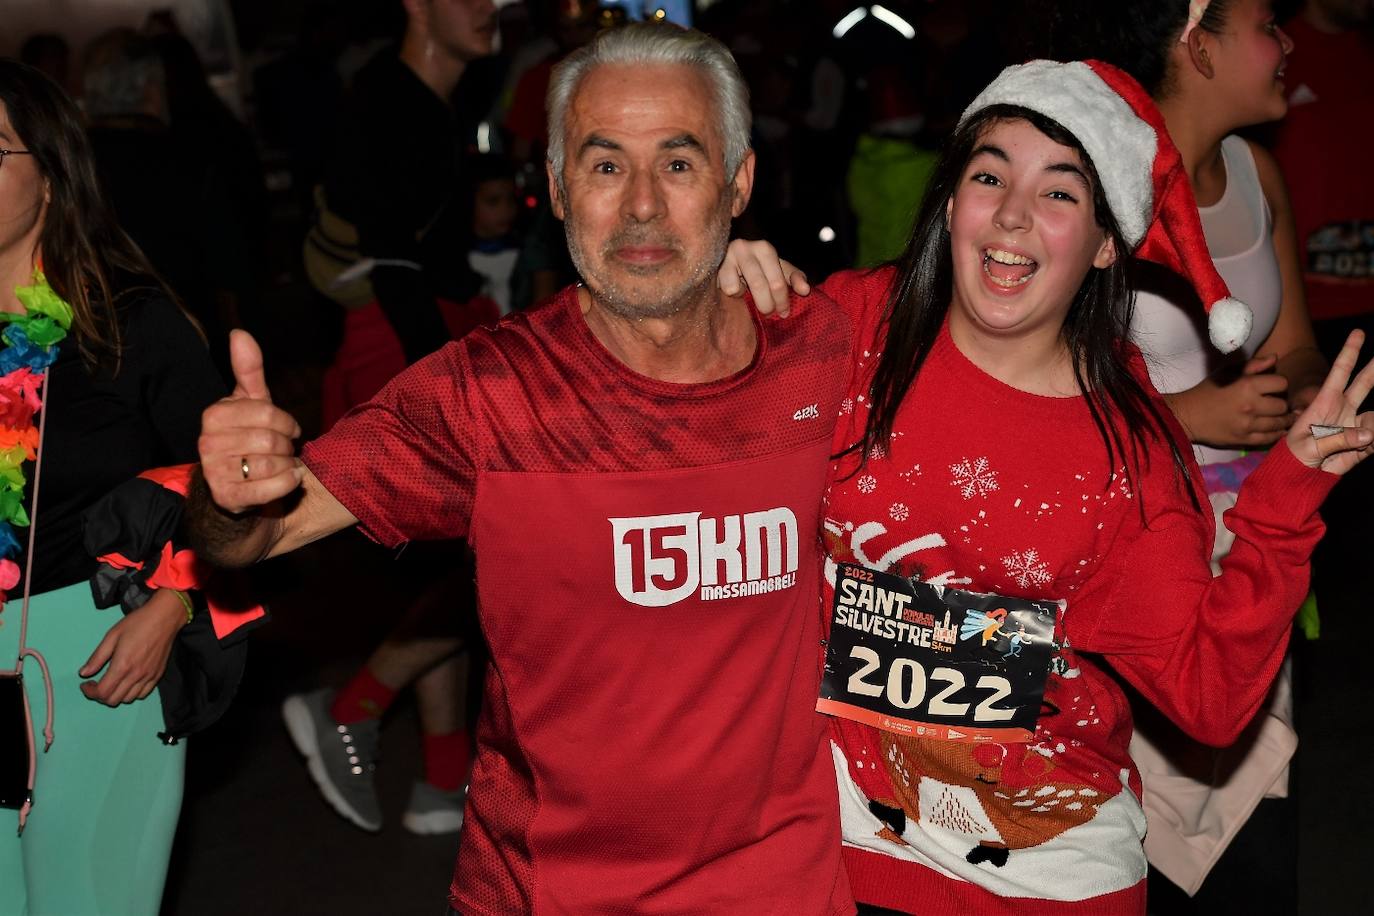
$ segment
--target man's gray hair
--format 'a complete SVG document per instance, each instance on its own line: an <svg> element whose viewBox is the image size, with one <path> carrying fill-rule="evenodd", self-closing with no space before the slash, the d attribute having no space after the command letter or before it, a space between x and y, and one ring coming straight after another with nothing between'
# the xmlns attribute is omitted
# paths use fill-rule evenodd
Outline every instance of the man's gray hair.
<svg viewBox="0 0 1374 916"><path fill-rule="evenodd" d="M732 55L719 41L703 33L661 23L639 22L628 24L602 32L589 44L572 53L554 69L547 98L549 137L548 158L556 179L562 184L565 161L565 139L568 108L582 80L592 70L601 65L684 65L698 68L712 88L719 128L724 144L723 158L727 180L731 180L750 149L751 116L747 86Z"/></svg>

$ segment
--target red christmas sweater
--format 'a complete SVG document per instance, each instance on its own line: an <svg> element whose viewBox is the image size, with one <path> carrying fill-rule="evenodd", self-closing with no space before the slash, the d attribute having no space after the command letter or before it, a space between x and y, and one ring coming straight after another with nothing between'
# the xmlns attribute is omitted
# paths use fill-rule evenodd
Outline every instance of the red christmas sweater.
<svg viewBox="0 0 1374 916"><path fill-rule="evenodd" d="M1210 572L1212 517L1193 508L1164 443L1155 443L1140 475L1108 458L1083 398L1047 398L1012 389L980 370L957 350L945 327L900 409L891 440L865 457L835 461L825 512L827 609L831 607L836 560L972 591L1067 602L1055 629L1056 649L1033 742L976 744L902 736L839 718L831 720L847 864L856 900L919 913L1144 913L1145 864L1139 778L1126 751L1133 726L1127 700L1104 666L1108 665L1194 736L1208 744L1227 745L1258 709L1282 660L1295 608L1308 591L1308 557L1323 531L1316 510L1337 477L1304 467L1281 443L1245 484L1226 524L1238 537L1218 579ZM876 329L892 273L838 274L822 287L857 318L861 342L834 440L836 453L860 438L868 414L867 387L882 343ZM1132 365L1143 385L1150 385L1143 364L1132 350ZM1181 429L1171 428L1185 454L1191 456Z"/></svg>
<svg viewBox="0 0 1374 916"><path fill-rule="evenodd" d="M476 553L480 621L490 649L475 760L450 898L455 909L472 916L518 914L853 914L841 857L837 802L826 719L815 711L821 558L817 533L832 430L853 338L844 312L822 297L797 301L794 319L759 321L756 360L735 376L705 384L671 384L636 375L613 357L588 330L571 287L547 305L470 334L412 366L304 450L304 460L328 490L382 543L467 536Z"/></svg>

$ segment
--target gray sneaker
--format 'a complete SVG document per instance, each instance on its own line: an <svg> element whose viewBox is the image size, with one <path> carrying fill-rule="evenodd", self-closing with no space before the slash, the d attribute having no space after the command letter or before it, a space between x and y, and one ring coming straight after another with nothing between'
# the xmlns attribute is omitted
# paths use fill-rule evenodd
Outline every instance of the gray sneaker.
<svg viewBox="0 0 1374 916"><path fill-rule="evenodd" d="M454 833L459 831L463 822L466 787L453 792L446 792L435 787L423 780L413 783L411 796L403 818L403 826L412 833L426 835Z"/></svg>
<svg viewBox="0 0 1374 916"><path fill-rule="evenodd" d="M306 761L309 772L325 799L338 813L364 830L375 833L381 829L382 817L374 783L374 775L379 745L379 722L374 719L343 725L334 721L328 712L335 692L326 688L307 693L290 695L283 703L282 715L293 742Z"/></svg>

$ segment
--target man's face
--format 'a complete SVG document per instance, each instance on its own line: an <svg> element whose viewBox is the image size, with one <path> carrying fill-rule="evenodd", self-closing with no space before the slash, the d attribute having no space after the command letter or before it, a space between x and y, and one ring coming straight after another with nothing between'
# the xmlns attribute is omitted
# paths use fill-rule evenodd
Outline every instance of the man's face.
<svg viewBox="0 0 1374 916"><path fill-rule="evenodd" d="M747 204L752 181L752 152L733 176L724 173L723 143L709 85L697 69L683 65L635 66L604 65L585 75L570 103L564 127L566 156L561 182L550 172L550 190L556 216L565 221L570 255L596 302L623 318L665 318L677 314L711 289L728 241L730 222Z"/></svg>
<svg viewBox="0 0 1374 916"><path fill-rule="evenodd" d="M497 14L492 0L429 0L429 31L434 40L456 59L470 61L491 55L494 51L497 32Z"/></svg>

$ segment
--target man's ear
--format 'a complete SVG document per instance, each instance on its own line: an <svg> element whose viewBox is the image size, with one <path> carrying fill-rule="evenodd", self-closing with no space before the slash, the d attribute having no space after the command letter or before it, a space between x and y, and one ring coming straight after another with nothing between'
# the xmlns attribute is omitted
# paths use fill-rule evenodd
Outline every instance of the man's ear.
<svg viewBox="0 0 1374 916"><path fill-rule="evenodd" d="M750 201L754 179L755 161L755 153L750 149L746 153L737 170L733 179L732 217L737 217L741 215Z"/></svg>
<svg viewBox="0 0 1374 916"><path fill-rule="evenodd" d="M561 221L566 219L566 210L558 178L555 174L553 163L546 160L546 172L551 209L555 217Z"/></svg>
<svg viewBox="0 0 1374 916"><path fill-rule="evenodd" d="M1100 269L1104 269L1113 265L1117 259L1117 252L1114 240L1110 235L1106 235L1093 260L1093 266Z"/></svg>

